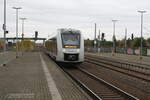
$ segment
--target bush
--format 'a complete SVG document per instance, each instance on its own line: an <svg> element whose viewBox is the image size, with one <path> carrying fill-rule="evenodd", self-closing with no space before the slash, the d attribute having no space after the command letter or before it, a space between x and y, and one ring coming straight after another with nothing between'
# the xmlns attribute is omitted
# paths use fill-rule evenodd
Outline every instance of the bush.
<svg viewBox="0 0 150 100"><path fill-rule="evenodd" d="M0 41L0 49L2 49L4 45L3 41Z"/></svg>
<svg viewBox="0 0 150 100"><path fill-rule="evenodd" d="M35 43L29 40L23 40L25 41L18 42L19 47L18 48L19 50L28 51L33 51L35 46Z"/></svg>

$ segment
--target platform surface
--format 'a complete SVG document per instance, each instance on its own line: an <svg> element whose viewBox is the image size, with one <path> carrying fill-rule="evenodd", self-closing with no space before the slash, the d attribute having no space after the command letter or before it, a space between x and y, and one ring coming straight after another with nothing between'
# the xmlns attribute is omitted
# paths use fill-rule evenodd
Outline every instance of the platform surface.
<svg viewBox="0 0 150 100"><path fill-rule="evenodd" d="M11 60L10 63L9 61L5 67L0 67L0 100L91 100L91 98L82 91L75 83L60 70L56 64L45 55L43 53L37 52L29 52L24 54L24 56L22 56L17 59Z"/></svg>
<svg viewBox="0 0 150 100"><path fill-rule="evenodd" d="M7 63L15 58L16 53L11 51L6 51L5 53L1 52L0 53L0 66L5 63Z"/></svg>

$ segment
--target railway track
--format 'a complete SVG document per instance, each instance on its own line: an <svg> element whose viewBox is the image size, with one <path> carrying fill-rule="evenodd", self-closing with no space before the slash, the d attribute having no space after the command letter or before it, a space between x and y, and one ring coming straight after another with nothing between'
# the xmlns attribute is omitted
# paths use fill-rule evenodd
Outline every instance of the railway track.
<svg viewBox="0 0 150 100"><path fill-rule="evenodd" d="M130 64L134 65L135 66L145 66L147 68L150 68L149 65L150 67L150 64L146 63L139 62L135 61L124 60L119 58L112 58L104 56L103 57L101 56L96 56L90 53L87 53L84 55L89 56L93 56L98 57L104 59L106 59L112 61L116 61L117 59L117 62L124 62ZM119 60L120 61L118 61L118 60Z"/></svg>
<svg viewBox="0 0 150 100"><path fill-rule="evenodd" d="M86 56L85 59L86 62L97 65L103 67L119 72L120 72L127 75L143 80L147 82L150 82L150 68L139 66L135 66L135 65L123 62L115 61L108 59L98 57L92 56Z"/></svg>
<svg viewBox="0 0 150 100"><path fill-rule="evenodd" d="M99 56L89 55L91 54L86 54L86 57L90 57L95 58L101 60L110 61L106 63L112 63L116 64L117 63L121 65L125 65L128 66L128 69L131 68L129 69L136 68L137 71L138 69L138 71L146 73L150 75L150 64L146 64L135 62L131 62L124 60L112 58Z"/></svg>
<svg viewBox="0 0 150 100"><path fill-rule="evenodd" d="M79 86L83 88L91 97L93 97L94 100L139 100L139 99L131 95L124 91L109 83L100 78L89 72L84 69L78 67L70 68L62 67L65 72L75 81L77 82Z"/></svg>
<svg viewBox="0 0 150 100"><path fill-rule="evenodd" d="M77 66L77 68L73 65L72 65L68 67L67 68L65 64L65 67L61 65L64 71L65 72L81 87L95 100L138 100L140 99L128 93L132 93L130 91L126 92L115 86L111 84L111 82L109 83L103 80L106 80L99 77L94 73L85 69L81 69L80 65ZM85 66L89 66L87 65L81 64L82 65L85 67ZM71 67L73 66L73 68ZM90 66L90 63L89 65Z"/></svg>

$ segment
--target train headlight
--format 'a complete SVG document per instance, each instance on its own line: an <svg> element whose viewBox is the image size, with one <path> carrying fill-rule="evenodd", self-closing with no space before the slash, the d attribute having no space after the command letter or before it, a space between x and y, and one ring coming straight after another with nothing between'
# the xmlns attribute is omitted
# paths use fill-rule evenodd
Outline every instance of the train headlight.
<svg viewBox="0 0 150 100"><path fill-rule="evenodd" d="M78 50L77 48L77 52L80 52L79 48Z"/></svg>
<svg viewBox="0 0 150 100"><path fill-rule="evenodd" d="M66 52L66 49L63 49L63 52Z"/></svg>

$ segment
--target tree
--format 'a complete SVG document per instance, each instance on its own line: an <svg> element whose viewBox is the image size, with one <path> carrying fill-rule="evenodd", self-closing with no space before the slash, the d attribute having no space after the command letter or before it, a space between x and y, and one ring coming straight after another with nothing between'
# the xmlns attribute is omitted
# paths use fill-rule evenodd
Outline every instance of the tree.
<svg viewBox="0 0 150 100"><path fill-rule="evenodd" d="M133 46L133 39L132 41L129 37L126 42L127 42L127 47L132 48Z"/></svg>
<svg viewBox="0 0 150 100"><path fill-rule="evenodd" d="M85 47L93 47L93 40L86 39L88 40L84 40L84 43Z"/></svg>
<svg viewBox="0 0 150 100"><path fill-rule="evenodd" d="M125 42L125 40L123 38L122 40L118 40L116 43L116 46L120 48L124 48Z"/></svg>
<svg viewBox="0 0 150 100"><path fill-rule="evenodd" d="M133 42L133 46L136 47L140 47L141 45L141 38L135 37L137 38L134 38ZM143 37L143 42L142 43L143 47L146 47L146 42L144 38Z"/></svg>
<svg viewBox="0 0 150 100"><path fill-rule="evenodd" d="M29 40L23 40L25 41L18 42L19 46L19 50L23 50L22 49L25 51L30 51L34 50L35 44L35 43Z"/></svg>
<svg viewBox="0 0 150 100"><path fill-rule="evenodd" d="M150 38L148 38L147 41L150 45Z"/></svg>
<svg viewBox="0 0 150 100"><path fill-rule="evenodd" d="M101 47L112 47L113 43L112 41L108 41L104 40L105 41L101 41Z"/></svg>
<svg viewBox="0 0 150 100"><path fill-rule="evenodd" d="M0 49L3 48L4 44L3 41L0 41Z"/></svg>

